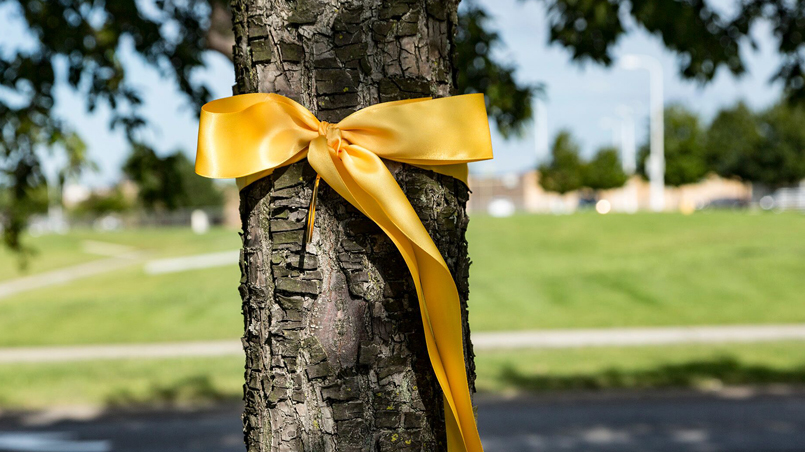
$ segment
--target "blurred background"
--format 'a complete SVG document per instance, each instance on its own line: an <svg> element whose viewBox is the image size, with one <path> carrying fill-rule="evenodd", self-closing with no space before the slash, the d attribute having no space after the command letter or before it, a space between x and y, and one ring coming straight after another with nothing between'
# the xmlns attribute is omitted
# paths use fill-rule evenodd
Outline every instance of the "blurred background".
<svg viewBox="0 0 805 452"><path fill-rule="evenodd" d="M635 451L805 451L805 89L803 85L805 8L800 1L478 0L461 4L457 56L459 91L486 93L496 159L470 165L471 323L476 352L479 425L488 451L606 450ZM150 0L116 2L0 0L0 214L4 243L0 250L0 451L242 450L238 410L242 381L238 193L233 182L213 182L193 174L198 107L208 99L229 96L234 83L228 15L224 3Z"/></svg>

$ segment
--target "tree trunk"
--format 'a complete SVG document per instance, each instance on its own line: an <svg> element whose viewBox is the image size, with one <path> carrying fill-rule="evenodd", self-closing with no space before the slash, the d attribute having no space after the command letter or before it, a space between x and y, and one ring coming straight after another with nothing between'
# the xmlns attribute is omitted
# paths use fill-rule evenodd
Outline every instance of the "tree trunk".
<svg viewBox="0 0 805 452"><path fill-rule="evenodd" d="M241 191L243 242L241 291L245 324L243 343L246 352L244 432L248 451L446 451L443 397L428 357L416 293L407 267L391 240L375 225L321 181L313 240L303 249L303 232L315 174L305 160L280 169ZM275 92L297 100L322 120L335 123L352 112L375 103L410 98L452 95L454 83L452 61L457 2L429 0L368 0L344 2L333 0L233 0L233 18L236 41L234 56L237 78L236 93ZM466 239L468 189L458 180L402 164L386 161L454 274L461 299L469 383L474 392L474 367L466 311L469 260Z"/></svg>

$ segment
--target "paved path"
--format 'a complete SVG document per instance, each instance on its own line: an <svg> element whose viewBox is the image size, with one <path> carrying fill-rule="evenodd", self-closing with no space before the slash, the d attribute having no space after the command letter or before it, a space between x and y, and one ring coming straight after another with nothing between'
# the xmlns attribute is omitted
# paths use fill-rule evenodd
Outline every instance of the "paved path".
<svg viewBox="0 0 805 452"><path fill-rule="evenodd" d="M727 326L695 327L641 328L586 330L561 330L506 332L473 332L473 343L476 350L564 348L612 346L638 346L689 343L704 343L755 342L789 340L805 340L805 324L789 325ZM215 341L142 344L95 345L79 346L0 348L0 363L75 361L101 359L182 357L238 355L243 352L239 339Z"/></svg>
<svg viewBox="0 0 805 452"><path fill-rule="evenodd" d="M725 398L720 396L683 393L670 397L668 393L646 393L638 397L632 395L553 397L548 399L534 398L508 401L479 398L478 422L485 452L805 452L805 395L750 395L740 398ZM105 413L89 419L67 420L44 416L0 415L0 451L81 452L243 452L239 405L233 405L199 412L167 411L135 414Z"/></svg>
<svg viewBox="0 0 805 452"><path fill-rule="evenodd" d="M225 266L235 266L239 263L240 250L229 251L173 258L160 259L147 262L144 269L147 274L152 275L218 267Z"/></svg>
<svg viewBox="0 0 805 452"><path fill-rule="evenodd" d="M0 283L0 300L19 293L49 286L64 284L80 279L125 268L137 264L142 264L146 254L127 246L97 241L85 240L82 244L83 251L87 253L112 257L42 273L26 277L18 278ZM150 275L178 272L225 266L238 265L240 250L222 252L153 260L144 263L144 271Z"/></svg>
<svg viewBox="0 0 805 452"><path fill-rule="evenodd" d="M117 256L93 261L57 270L45 272L0 283L0 300L15 294L44 287L68 283L80 279L124 268L142 262L144 254L140 252L128 252Z"/></svg>
<svg viewBox="0 0 805 452"><path fill-rule="evenodd" d="M528 331L473 333L473 346L479 350L493 349L598 347L603 346L638 346L695 343L744 342L755 342L789 340L805 340L805 324L790 324L786 325L753 325L634 328L588 329Z"/></svg>
<svg viewBox="0 0 805 452"><path fill-rule="evenodd" d="M0 349L0 364L7 363L28 363L77 361L131 358L157 358L231 356L244 354L240 340L225 340L223 341L211 341L141 344L91 345L81 346L37 347L24 347L4 348Z"/></svg>

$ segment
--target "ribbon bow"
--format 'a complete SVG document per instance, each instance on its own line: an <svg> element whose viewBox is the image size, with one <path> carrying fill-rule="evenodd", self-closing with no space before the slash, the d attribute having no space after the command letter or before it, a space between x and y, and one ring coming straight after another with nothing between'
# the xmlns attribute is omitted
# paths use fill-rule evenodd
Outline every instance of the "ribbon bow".
<svg viewBox="0 0 805 452"><path fill-rule="evenodd" d="M410 164L467 181L467 162L492 158L489 128L482 93L435 99L414 99L377 104L355 112L336 124L319 121L311 112L292 100L278 94L247 94L213 101L203 106L200 119L196 172L203 176L219 178L237 178L241 188L281 167L307 158L312 167L324 181L381 228L399 249L412 275L419 301L428 352L435 374L444 394L448 448L450 452L483 452L470 399L463 349L463 336L459 296L452 276L443 258L403 192L381 158ZM308 228L312 227L315 205L312 201Z"/></svg>

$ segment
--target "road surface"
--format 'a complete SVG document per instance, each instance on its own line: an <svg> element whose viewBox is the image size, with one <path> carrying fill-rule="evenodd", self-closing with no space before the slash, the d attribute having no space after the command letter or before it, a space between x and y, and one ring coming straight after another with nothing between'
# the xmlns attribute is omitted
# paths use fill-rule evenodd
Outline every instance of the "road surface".
<svg viewBox="0 0 805 452"><path fill-rule="evenodd" d="M805 452L805 395L765 395L730 398L712 395L653 393L640 396L620 395L553 396L549 399L533 398L514 400L479 399L479 425L486 452L566 451L577 452ZM197 412L160 412L129 414L105 414L93 420L41 422L42 416L0 415L0 451L27 452L243 452L238 406L229 406Z"/></svg>

